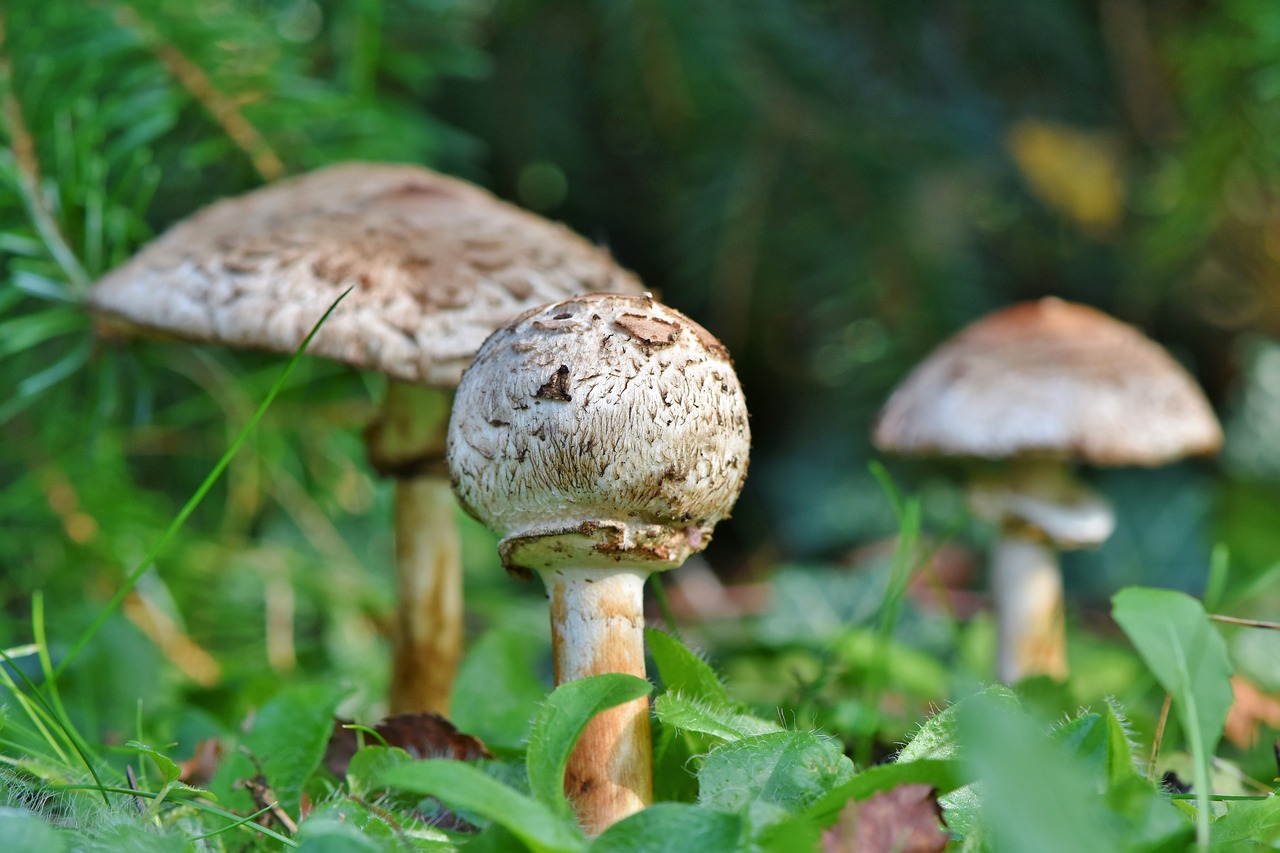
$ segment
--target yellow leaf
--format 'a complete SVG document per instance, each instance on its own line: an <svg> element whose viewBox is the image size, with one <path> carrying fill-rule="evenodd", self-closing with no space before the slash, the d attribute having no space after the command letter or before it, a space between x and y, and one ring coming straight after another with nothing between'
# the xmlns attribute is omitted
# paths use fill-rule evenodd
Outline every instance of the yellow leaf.
<svg viewBox="0 0 1280 853"><path fill-rule="evenodd" d="M1069 217L1087 230L1096 234L1107 234L1119 223L1122 210L1122 185L1116 147L1109 134L1079 130L1065 125L1032 119L1021 119L1007 132L1007 143L1014 160L1032 192L1048 206Z"/></svg>

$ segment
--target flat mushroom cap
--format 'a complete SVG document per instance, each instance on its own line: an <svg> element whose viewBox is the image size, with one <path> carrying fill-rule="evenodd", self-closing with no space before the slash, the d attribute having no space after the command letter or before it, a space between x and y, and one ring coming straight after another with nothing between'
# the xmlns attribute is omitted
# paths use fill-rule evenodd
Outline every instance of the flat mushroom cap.
<svg viewBox="0 0 1280 853"><path fill-rule="evenodd" d="M684 315L647 298L595 293L529 312L489 337L459 384L449 429L448 458L456 494L465 508L505 538L500 549L509 570L543 568L548 549L559 551L554 563L570 552L579 565L643 563L652 568L674 567L707 544L715 523L728 514L742 487L747 469L750 438L746 403L726 349L713 336Z"/></svg>
<svg viewBox="0 0 1280 853"><path fill-rule="evenodd" d="M900 384L885 406L875 427L874 442L882 450L919 455L960 455L993 458L1040 455L1072 457L1098 465L1158 465L1189 455L1216 453L1222 442L1222 431L1208 403L1193 379L1166 351L1133 328L1089 307L1050 298L1010 307L982 318L939 347Z"/></svg>
<svg viewBox="0 0 1280 853"><path fill-rule="evenodd" d="M643 292L640 282L602 250L565 228L525 212L470 184L411 165L348 163L322 169L215 203L178 223L94 286L90 305L129 324L193 340L292 353L343 290L354 288L313 339L307 351L424 386L453 387L480 344L496 327L529 308L579 293L596 291Z"/></svg>

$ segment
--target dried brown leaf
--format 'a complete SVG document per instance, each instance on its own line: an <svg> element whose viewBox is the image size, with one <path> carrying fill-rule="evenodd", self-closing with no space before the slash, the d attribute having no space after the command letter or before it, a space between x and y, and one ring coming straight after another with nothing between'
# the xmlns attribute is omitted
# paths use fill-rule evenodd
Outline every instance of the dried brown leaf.
<svg viewBox="0 0 1280 853"><path fill-rule="evenodd" d="M862 802L850 802L842 812L836 825L823 835L824 853L937 853L943 851L950 838L943 826L942 813L933 787L923 784L905 784L876 794Z"/></svg>

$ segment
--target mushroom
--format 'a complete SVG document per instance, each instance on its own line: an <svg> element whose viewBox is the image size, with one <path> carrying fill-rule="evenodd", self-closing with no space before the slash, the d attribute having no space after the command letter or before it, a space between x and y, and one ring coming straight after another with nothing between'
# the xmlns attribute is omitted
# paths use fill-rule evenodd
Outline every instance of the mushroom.
<svg viewBox="0 0 1280 853"><path fill-rule="evenodd" d="M980 319L939 347L900 384L884 407L874 431L874 443L882 450L915 455L952 455L1007 460L1003 474L974 483L969 497L976 514L999 524L1000 535L993 554L991 579L998 622L998 677L1007 683L1036 673L1062 679L1067 675L1062 587L1056 549L1100 545L1110 534L1115 522L1109 505L1070 477L1071 459L1099 465L1157 466L1186 456L1216 453L1222 442L1221 428L1198 385L1168 353L1137 330L1089 307L1048 298L1013 306Z"/></svg>
<svg viewBox="0 0 1280 853"><path fill-rule="evenodd" d="M342 292L352 291L313 337L307 352L388 375L386 399L365 435L369 458L377 472L396 477L397 624L390 704L391 712L430 711L447 715L451 688L462 646L462 579L453 500L444 472L443 451L450 392L485 337L503 323L531 307L578 293L605 290L641 293L639 281L600 249L563 227L520 210L467 183L410 165L350 163L325 168L216 203L180 222L94 286L91 306L127 324L187 339L292 353Z"/></svg>
<svg viewBox="0 0 1280 853"><path fill-rule="evenodd" d="M499 549L504 566L517 576L541 575L548 592L556 684L612 671L644 676L642 587L649 573L674 569L709 543L714 525L729 512L745 480L749 449L748 415L742 392L724 345L691 319L648 298L594 293L528 312L488 338L458 387L448 433L448 460L455 491L463 507L503 537ZM593 718L570 758L565 785L586 832L594 835L652 800L652 760L647 699L638 699Z"/></svg>

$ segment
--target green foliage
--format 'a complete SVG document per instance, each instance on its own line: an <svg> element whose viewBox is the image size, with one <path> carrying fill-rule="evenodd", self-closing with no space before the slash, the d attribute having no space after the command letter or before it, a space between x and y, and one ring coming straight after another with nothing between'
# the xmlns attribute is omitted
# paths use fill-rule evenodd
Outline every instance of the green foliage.
<svg viewBox="0 0 1280 853"><path fill-rule="evenodd" d="M564 794L564 777L570 754L589 721L602 711L633 700L648 696L652 689L648 683L633 676L618 674L608 674L562 684L547 698L534 721L527 753L527 771L531 791L536 798L548 806L561 818L572 818L574 809Z"/></svg>
<svg viewBox="0 0 1280 853"><path fill-rule="evenodd" d="M1232 691L1229 679L1233 669L1223 639L1211 623L1199 602L1183 594L1161 590L1126 588L1115 595L1113 615L1137 648L1144 661L1174 700L1185 736L1196 763L1197 821L1198 842L1203 847L1209 843L1210 762L1217 747L1232 701Z"/></svg>

